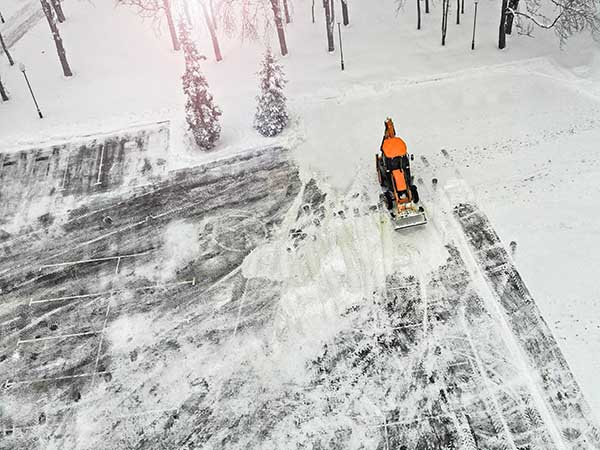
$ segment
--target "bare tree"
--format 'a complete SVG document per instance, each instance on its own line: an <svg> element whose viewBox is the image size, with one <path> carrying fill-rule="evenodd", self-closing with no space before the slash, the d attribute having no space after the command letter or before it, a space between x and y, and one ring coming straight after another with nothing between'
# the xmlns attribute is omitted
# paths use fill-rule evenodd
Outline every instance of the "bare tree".
<svg viewBox="0 0 600 450"><path fill-rule="evenodd" d="M221 0L215 12L216 17L225 33L230 36L238 35L241 40L256 40L263 36L267 39L273 30L273 23L277 33L282 54L284 55L288 53L284 24L284 12L281 0Z"/></svg>
<svg viewBox="0 0 600 450"><path fill-rule="evenodd" d="M600 37L600 6L596 0L549 0L545 2L541 0L528 0L524 1L525 11L517 11L518 3L512 5L507 0L503 0L499 36L499 48L504 48L506 44L506 35L512 26L512 18L516 16L518 28L527 30L527 34L531 34L532 28L553 29L562 44L574 34L579 32L588 31L596 38ZM547 10L551 6L555 12L554 18L547 17L541 10Z"/></svg>
<svg viewBox="0 0 600 450"><path fill-rule="evenodd" d="M50 2L56 14L57 19L59 23L63 23L66 19L64 13L62 9L62 4L61 6L60 0L50 0Z"/></svg>
<svg viewBox="0 0 600 450"><path fill-rule="evenodd" d="M430 13L430 5L429 0L425 0L425 12L426 14Z"/></svg>
<svg viewBox="0 0 600 450"><path fill-rule="evenodd" d="M174 51L178 51L180 48L180 44L175 27L170 2L170 0L162 0L163 8L169 29Z"/></svg>
<svg viewBox="0 0 600 450"><path fill-rule="evenodd" d="M0 45L2 49L6 55L10 65L12 66L14 65L14 61L11 54L8 49L5 42L3 37L1 33L0 34Z"/></svg>
<svg viewBox="0 0 600 450"><path fill-rule="evenodd" d="M505 30L506 34L512 34L512 29L514 17L514 14L508 14L506 18ZM519 0L509 0L508 6L509 10L515 10L518 8Z"/></svg>
<svg viewBox="0 0 600 450"><path fill-rule="evenodd" d="M291 21L288 4L288 0L283 0L283 5L285 17L286 24L292 23L291 22Z"/></svg>
<svg viewBox="0 0 600 450"><path fill-rule="evenodd" d="M508 0L502 0L501 15L499 29L499 38L498 45L499 49L504 49L506 45L506 19L508 4Z"/></svg>
<svg viewBox="0 0 600 450"><path fill-rule="evenodd" d="M272 9L274 15L274 19L279 41L282 56L287 55L288 51L284 28L283 27L283 23L281 15L281 8L278 0L270 0Z"/></svg>
<svg viewBox="0 0 600 450"><path fill-rule="evenodd" d="M312 16L312 22L314 25L315 21L315 0L312 0L312 10L311 8Z"/></svg>
<svg viewBox="0 0 600 450"><path fill-rule="evenodd" d="M9 99L9 98L6 91L1 79L0 77L0 97L2 101L8 101Z"/></svg>
<svg viewBox="0 0 600 450"><path fill-rule="evenodd" d="M57 51L58 56L65 76L68 77L72 76L72 72L67 59L66 54L58 28L56 22L54 18L53 12L51 7L47 0L40 0L43 10L48 22L55 44Z"/></svg>
<svg viewBox="0 0 600 450"><path fill-rule="evenodd" d="M217 12L217 17L226 33L231 36L238 34L242 40L247 39L255 40L263 36L268 39L273 30L273 23L278 38L281 55L284 56L288 54L288 50L284 24L285 16L284 3L280 0L221 0ZM287 0L288 7L292 6Z"/></svg>
<svg viewBox="0 0 600 450"><path fill-rule="evenodd" d="M157 20L163 13L166 19L174 51L180 50L180 45L176 30L171 7L170 0L116 0L119 4L131 6L135 7L138 11L138 14L143 17L150 17Z"/></svg>
<svg viewBox="0 0 600 450"><path fill-rule="evenodd" d="M460 25L460 0L457 0L457 9L456 24L459 25Z"/></svg>
<svg viewBox="0 0 600 450"><path fill-rule="evenodd" d="M341 4L342 12L343 23L345 26L349 25L349 18L348 3L347 5L348 0L341 0Z"/></svg>
<svg viewBox="0 0 600 450"><path fill-rule="evenodd" d="M1 12L0 13L0 23L4 24L5 22L5 20Z"/></svg>
<svg viewBox="0 0 600 450"><path fill-rule="evenodd" d="M203 13L207 27L211 36L212 43L215 56L217 62L221 61L222 57L218 40L213 20L209 12L204 0L200 0L201 7L203 11Z"/></svg>
<svg viewBox="0 0 600 450"><path fill-rule="evenodd" d="M215 31L218 27L218 23L216 17L216 10L214 0L210 0L209 2L210 10L211 17L213 25L215 27Z"/></svg>
<svg viewBox="0 0 600 450"><path fill-rule="evenodd" d="M450 0L442 0L442 46L445 46L446 40L447 28L448 18L448 14L450 6Z"/></svg>
<svg viewBox="0 0 600 450"><path fill-rule="evenodd" d="M333 23L329 0L323 0L323 4L325 16L325 21L327 33L328 49L329 52L333 52L335 49L334 45L333 28Z"/></svg>
<svg viewBox="0 0 600 450"><path fill-rule="evenodd" d="M330 7L331 17L332 29L335 22L335 0L330 0Z"/></svg>

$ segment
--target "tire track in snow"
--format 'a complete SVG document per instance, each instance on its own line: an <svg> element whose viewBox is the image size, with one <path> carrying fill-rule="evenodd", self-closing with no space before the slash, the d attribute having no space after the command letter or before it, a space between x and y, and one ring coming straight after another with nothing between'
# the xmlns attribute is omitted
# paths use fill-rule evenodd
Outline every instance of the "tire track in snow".
<svg viewBox="0 0 600 450"><path fill-rule="evenodd" d="M496 318L501 326L503 340L514 355L524 377L538 409L546 426L550 433L556 448L566 448L565 443L546 402L538 384L533 378L531 372L538 372L530 367L518 341L507 322L507 318L479 266L467 242L462 230L453 217L449 217L448 224L453 230L452 234L456 239L455 244L458 246L475 284L479 287L478 292L483 295L484 300L490 311L495 313ZM445 190L440 188L440 194L438 198L447 216L452 216L453 205ZM446 151L443 155L448 162L446 169L452 171L457 178L466 184L459 169L454 165L451 155ZM472 195L469 191L468 195Z"/></svg>

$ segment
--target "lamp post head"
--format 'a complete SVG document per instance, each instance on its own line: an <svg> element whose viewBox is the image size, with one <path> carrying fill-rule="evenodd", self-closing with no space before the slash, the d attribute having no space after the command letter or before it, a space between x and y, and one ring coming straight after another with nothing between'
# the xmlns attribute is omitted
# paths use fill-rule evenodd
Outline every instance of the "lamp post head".
<svg viewBox="0 0 600 450"><path fill-rule="evenodd" d="M26 67L24 63L20 63L19 65L19 69L21 72L25 72L26 71Z"/></svg>

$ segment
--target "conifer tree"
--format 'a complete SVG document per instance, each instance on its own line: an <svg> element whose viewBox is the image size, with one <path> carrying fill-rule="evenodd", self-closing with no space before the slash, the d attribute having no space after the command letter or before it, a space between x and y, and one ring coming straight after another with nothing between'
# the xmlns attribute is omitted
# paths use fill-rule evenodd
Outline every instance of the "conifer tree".
<svg viewBox="0 0 600 450"><path fill-rule="evenodd" d="M286 98L283 93L283 89L286 82L282 67L275 60L270 50L271 49L267 49L259 74L261 79L261 94L257 97L258 105L255 117L254 126L262 135L270 137L278 135L287 126L289 119L286 107Z"/></svg>
<svg viewBox="0 0 600 450"><path fill-rule="evenodd" d="M212 95L208 89L208 84L201 72L200 61L207 58L200 55L195 45L192 41L188 30L185 24L180 23L180 38L185 58L185 71L182 77L183 89L186 96L186 120L196 142L199 148L206 151L212 149L220 137L221 127L219 121L221 114L220 108L214 104Z"/></svg>

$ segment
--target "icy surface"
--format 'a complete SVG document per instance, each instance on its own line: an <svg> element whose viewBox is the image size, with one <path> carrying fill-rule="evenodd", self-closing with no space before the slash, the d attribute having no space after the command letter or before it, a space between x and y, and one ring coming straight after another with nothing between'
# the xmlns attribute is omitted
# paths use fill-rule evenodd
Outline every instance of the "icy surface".
<svg viewBox="0 0 600 450"><path fill-rule="evenodd" d="M2 440L10 448L104 449L205 447L210 448L372 448L595 449L600 445L590 410L551 334L489 222L474 206L452 207L473 198L464 180L453 174L443 188L422 187L431 221L427 226L397 233L369 187L358 182L343 196L315 179L302 183L290 152L276 147L165 174L145 184L150 164L142 164L164 130L159 127L120 136L98 137L79 150L96 154L89 177L100 175L100 185L84 183L88 178L67 177L64 189L50 192L47 202L55 207L36 223L21 224L17 216L6 215L0 262L3 384L1 426L10 432ZM129 171L129 188L102 173L105 148L128 139L141 142L140 153L111 160L111 175ZM17 154L19 161L58 167L69 147L60 147L45 160L35 159L46 150L33 150ZM48 171L49 184L62 180L61 171ZM18 210L15 193L4 209Z"/></svg>

